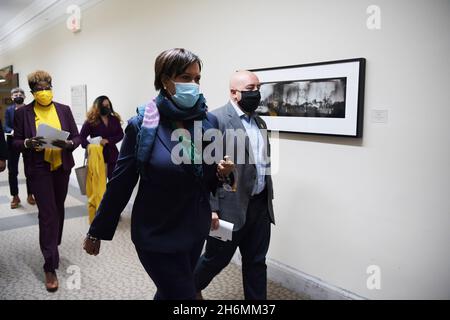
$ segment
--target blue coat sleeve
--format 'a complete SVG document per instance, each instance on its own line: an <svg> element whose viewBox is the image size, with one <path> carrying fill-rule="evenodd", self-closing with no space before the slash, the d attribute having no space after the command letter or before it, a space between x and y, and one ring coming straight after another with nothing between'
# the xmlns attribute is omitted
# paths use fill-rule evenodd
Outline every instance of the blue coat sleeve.
<svg viewBox="0 0 450 320"><path fill-rule="evenodd" d="M135 152L136 139L139 128L137 118L131 118L125 131L125 137L122 144L116 168L113 175L112 179L108 182L106 191L103 197L98 210L89 230L89 234L97 238L104 240L112 240L121 214L125 208L130 198L136 184L139 178L139 174L137 170Z"/></svg>
<svg viewBox="0 0 450 320"><path fill-rule="evenodd" d="M14 118L13 120L14 114L14 106L10 106L6 111L5 116L5 131L6 133L10 133L13 131L14 125Z"/></svg>
<svg viewBox="0 0 450 320"><path fill-rule="evenodd" d="M0 160L6 160L8 155L7 152L7 145L4 136L3 127L2 129L1 119L0 121Z"/></svg>

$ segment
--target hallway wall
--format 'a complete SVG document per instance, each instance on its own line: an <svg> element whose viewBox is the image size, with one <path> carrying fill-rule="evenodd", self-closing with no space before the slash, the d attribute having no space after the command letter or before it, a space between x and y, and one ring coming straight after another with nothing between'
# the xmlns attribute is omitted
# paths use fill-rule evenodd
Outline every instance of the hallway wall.
<svg viewBox="0 0 450 320"><path fill-rule="evenodd" d="M0 57L0 66L13 65L23 87L27 88L25 75L37 69L48 70L54 77L55 100L70 104L70 86L80 84L87 84L89 102L102 93L110 96L116 110L126 119L133 115L135 107L153 97L153 62L158 53L170 47L185 47L199 54L204 63L201 86L211 108L226 104L229 75L235 70L299 64L362 57L367 59L365 101L364 137L359 139L280 133L279 172L274 176L276 225L273 230L269 256L271 260L331 285L370 299L450 298L450 197L450 147L449 108L450 4L448 0L376 1L381 10L381 30L368 30L366 8L373 3L365 0L334 1L330 0L309 1L303 0L259 1L164 0L144 1L107 0L82 13L82 32L71 34L62 23L47 30L22 46ZM369 290L366 285L370 265L379 265L381 272L381 290ZM373 110L388 110L387 124L373 123L371 116ZM77 162L81 165L82 151L77 150Z"/></svg>

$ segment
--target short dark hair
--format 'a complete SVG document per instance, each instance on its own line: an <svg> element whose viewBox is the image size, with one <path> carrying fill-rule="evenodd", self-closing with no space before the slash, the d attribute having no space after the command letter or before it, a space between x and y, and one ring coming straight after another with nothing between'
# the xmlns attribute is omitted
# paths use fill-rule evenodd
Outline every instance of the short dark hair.
<svg viewBox="0 0 450 320"><path fill-rule="evenodd" d="M154 85L156 90L161 90L164 86L162 82L163 75L169 77L181 75L192 63L198 63L201 71L202 66L202 62L198 56L190 51L182 48L173 48L165 51L158 55L155 61L155 78Z"/></svg>
<svg viewBox="0 0 450 320"><path fill-rule="evenodd" d="M52 78L49 73L45 72L47 71L38 70L28 75L28 83L31 90L34 90L35 87L39 82L44 81L51 85L52 81Z"/></svg>

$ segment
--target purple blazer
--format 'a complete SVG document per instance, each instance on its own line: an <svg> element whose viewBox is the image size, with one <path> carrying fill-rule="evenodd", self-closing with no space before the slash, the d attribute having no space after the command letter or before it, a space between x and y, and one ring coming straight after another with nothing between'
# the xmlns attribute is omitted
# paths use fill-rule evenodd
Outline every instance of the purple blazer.
<svg viewBox="0 0 450 320"><path fill-rule="evenodd" d="M103 154L105 163L115 164L117 161L119 153L116 144L123 139L124 133L120 123L119 119L114 116L109 115L108 120L108 127L100 120L99 124L95 125L91 124L87 121L84 123L80 133L82 147L86 149L88 144L87 137L89 136L92 138L101 136L102 138L106 139L110 142L104 146L103 150Z"/></svg>
<svg viewBox="0 0 450 320"><path fill-rule="evenodd" d="M14 127L13 148L19 151L23 152L24 163L28 174L32 174L43 169L50 171L50 165L44 159L44 152L38 152L24 148L24 139L36 137L36 131L34 105L34 100L33 102L17 110L16 111L14 117ZM81 143L81 139L79 135L78 129L69 106L54 102L61 125L61 129L70 133L68 139L74 143L73 148L62 151L62 164L63 170L70 170L75 165L72 153Z"/></svg>

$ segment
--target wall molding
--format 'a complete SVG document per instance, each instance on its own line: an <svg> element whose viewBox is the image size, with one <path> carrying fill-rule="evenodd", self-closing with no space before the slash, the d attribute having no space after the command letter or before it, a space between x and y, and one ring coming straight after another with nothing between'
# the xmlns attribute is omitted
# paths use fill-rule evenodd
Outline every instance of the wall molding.
<svg viewBox="0 0 450 320"><path fill-rule="evenodd" d="M366 300L368 299L351 292L328 283L318 278L305 273L280 262L274 259L268 258L266 262L267 266L267 273L268 279L277 283L288 289L293 291L306 298L312 300ZM237 249L232 261L240 266L241 264L241 256Z"/></svg>
<svg viewBox="0 0 450 320"><path fill-rule="evenodd" d="M267 269L268 279L283 286L284 287L297 293L307 299L316 300L366 300L368 299L349 291L330 284L318 278L305 273L280 262L274 259L268 258L267 261ZM240 266L242 265L241 260L241 255L237 249L231 261ZM75 176L73 173L70 178L70 182L74 187L78 188L78 184ZM133 202L129 201L124 211L131 212L132 210ZM130 198L134 199L134 195Z"/></svg>
<svg viewBox="0 0 450 320"><path fill-rule="evenodd" d="M285 287L309 298L313 300L366 300L368 299L349 291L330 284L320 279L302 272L275 260L269 258L267 262L268 270L268 278L273 281L280 284Z"/></svg>

